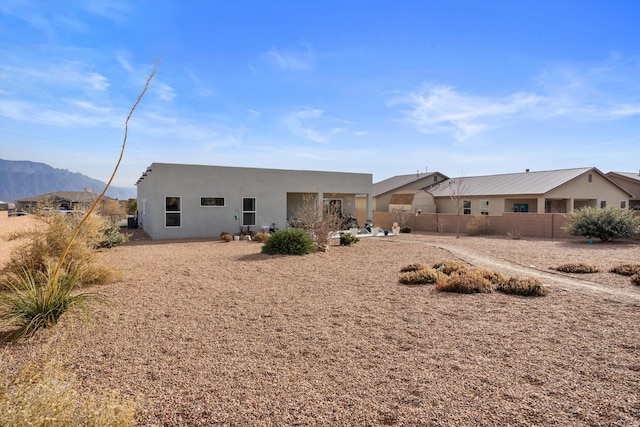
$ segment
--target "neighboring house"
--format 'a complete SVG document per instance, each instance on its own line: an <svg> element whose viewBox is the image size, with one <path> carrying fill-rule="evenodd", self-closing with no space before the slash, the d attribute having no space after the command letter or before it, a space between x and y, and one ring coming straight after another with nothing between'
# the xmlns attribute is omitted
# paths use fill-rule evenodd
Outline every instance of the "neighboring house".
<svg viewBox="0 0 640 427"><path fill-rule="evenodd" d="M98 195L91 191L87 190L81 192L75 191L66 191L52 192L28 197L16 200L16 210L27 212L36 210L42 207L64 210L84 209L90 206L94 203Z"/></svg>
<svg viewBox="0 0 640 427"><path fill-rule="evenodd" d="M364 194L367 200L366 209L367 220L372 218L371 198L372 188L372 174L285 170L216 166L152 163L137 182L137 192L138 224L154 239L217 237L222 232L236 233L248 226L253 231L271 227L282 228L287 226L297 208L309 197L337 207L343 215L354 214L356 209L355 194Z"/></svg>
<svg viewBox="0 0 640 427"><path fill-rule="evenodd" d="M606 175L612 180L617 183L628 191L634 196L629 199L629 209L640 210L640 172L636 173L618 172L608 172Z"/></svg>
<svg viewBox="0 0 640 427"><path fill-rule="evenodd" d="M435 204L429 201L415 200L420 206L416 205L413 200L418 191L430 186L448 179L446 176L438 172L431 173L420 173L395 176L373 184L373 191L372 195L373 211L380 212L389 212L398 209L400 204L405 207L410 206L407 210L411 210L419 208L428 213L432 209L435 214ZM367 199L363 196L359 196L357 202L358 209L364 209ZM402 197L397 196L402 193Z"/></svg>
<svg viewBox="0 0 640 427"><path fill-rule="evenodd" d="M434 197L437 207L437 213L457 213L457 201L460 201L461 214L470 214L501 215L506 212L566 213L585 206L601 208L609 206L627 207L632 194L594 167L572 169L519 173L457 178L445 181L426 189Z"/></svg>

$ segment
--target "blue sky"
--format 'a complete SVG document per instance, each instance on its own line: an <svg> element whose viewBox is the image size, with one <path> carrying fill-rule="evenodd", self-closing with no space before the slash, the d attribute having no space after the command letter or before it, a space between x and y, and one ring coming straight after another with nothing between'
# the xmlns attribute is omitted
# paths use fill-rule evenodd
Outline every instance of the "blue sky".
<svg viewBox="0 0 640 427"><path fill-rule="evenodd" d="M374 182L396 175L436 170L453 177L594 166L603 171L639 171L640 163L640 0L526 1L244 1L166 0L144 1L24 1L0 0L0 158L41 162L106 181L119 154L126 117L156 59L160 57L157 74L130 123L128 145L114 185L131 187L151 162L160 162L372 173Z"/></svg>

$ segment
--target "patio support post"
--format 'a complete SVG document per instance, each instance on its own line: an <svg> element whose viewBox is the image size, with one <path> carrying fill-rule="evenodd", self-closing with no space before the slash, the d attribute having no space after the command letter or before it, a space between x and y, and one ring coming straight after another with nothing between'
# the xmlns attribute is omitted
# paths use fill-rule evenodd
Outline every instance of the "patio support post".
<svg viewBox="0 0 640 427"><path fill-rule="evenodd" d="M366 212L367 223L372 224L373 224L372 217L373 219L372 210L372 196L369 192L367 195Z"/></svg>

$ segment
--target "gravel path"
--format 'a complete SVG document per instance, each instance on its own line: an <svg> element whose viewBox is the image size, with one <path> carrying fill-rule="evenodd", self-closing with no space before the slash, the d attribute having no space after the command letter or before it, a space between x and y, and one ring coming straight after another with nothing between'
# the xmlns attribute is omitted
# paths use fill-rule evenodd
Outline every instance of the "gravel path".
<svg viewBox="0 0 640 427"><path fill-rule="evenodd" d="M404 235L363 239L352 247L331 246L329 251L300 257L265 256L256 242L184 241L136 241L102 253L103 260L123 272L123 281L95 289L109 298L110 307L96 306L91 323L66 315L56 327L26 341L3 347L0 375L8 375L46 343L50 343L76 373L83 389L93 392L109 388L140 399L140 426L234 426L319 425L488 426L503 425L640 426L640 316L639 289L626 278L605 272L589 275L588 282L571 275L547 274L548 267L567 262L590 262L606 270L616 263L639 261L638 242L587 245L582 242L426 235ZM404 286L398 283L400 267L413 262L433 263L454 257L491 267L505 274L543 275L552 292L545 298L527 298L497 294L466 295L439 293L431 286Z"/></svg>

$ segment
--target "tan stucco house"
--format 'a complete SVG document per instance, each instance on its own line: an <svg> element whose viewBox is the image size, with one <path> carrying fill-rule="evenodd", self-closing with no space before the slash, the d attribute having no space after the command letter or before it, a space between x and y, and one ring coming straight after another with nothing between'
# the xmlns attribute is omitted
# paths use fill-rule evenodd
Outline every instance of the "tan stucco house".
<svg viewBox="0 0 640 427"><path fill-rule="evenodd" d="M373 184L372 203L373 203L372 210L378 212L389 212L400 209L407 210L411 210L419 207L425 212L432 210L435 214L435 205L430 195L420 194L422 189L433 185L448 179L446 176L438 172L426 173L418 172L414 174L398 175ZM357 202L358 210L364 210L366 206L367 198L363 195L358 197Z"/></svg>
<svg viewBox="0 0 640 427"><path fill-rule="evenodd" d="M629 209L640 210L640 172L636 173L622 172L608 172L606 175L612 180L630 192L633 196L629 200Z"/></svg>
<svg viewBox="0 0 640 427"><path fill-rule="evenodd" d="M289 223L293 214L307 196L311 195L318 203L319 213L323 203L338 207L343 215L355 214L356 206L355 194L363 194L366 200L365 209L368 221L372 218L372 175L360 173L309 171L160 163L159 163L152 163L137 181L138 223L153 239L164 239L216 237L223 231L234 233L247 227L254 231L268 227L285 228Z"/></svg>
<svg viewBox="0 0 640 427"><path fill-rule="evenodd" d="M468 177L460 177L441 182L426 189L434 198L437 206L437 213L457 213L457 202L459 200L463 214L501 215L506 212L565 213L586 206L601 208L609 206L626 207L633 195L619 184L594 167L543 171Z"/></svg>

